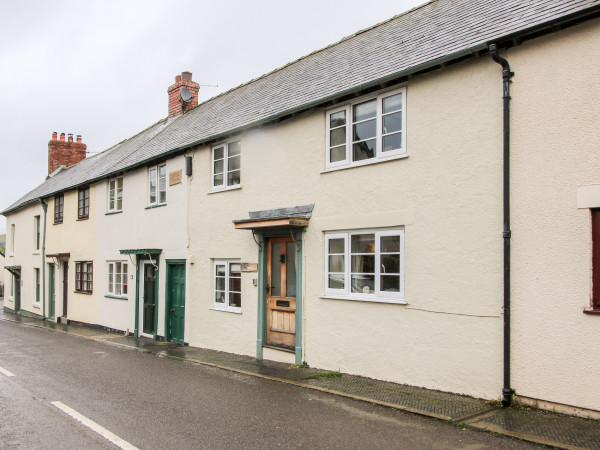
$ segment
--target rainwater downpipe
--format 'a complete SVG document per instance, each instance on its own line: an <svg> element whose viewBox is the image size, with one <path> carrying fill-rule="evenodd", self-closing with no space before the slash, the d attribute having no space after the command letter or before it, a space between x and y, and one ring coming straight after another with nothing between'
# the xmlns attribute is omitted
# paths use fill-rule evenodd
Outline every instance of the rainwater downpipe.
<svg viewBox="0 0 600 450"><path fill-rule="evenodd" d="M489 49L490 55L494 61L502 66L503 92L503 227L504 255L504 342L504 386L502 392L502 404L506 406L510 405L512 401L512 397L515 392L511 387L510 353L511 345L510 335L511 329L511 318L510 309L511 305L510 292L510 247L511 241L510 218L509 159L510 151L510 88L510 78L515 74L510 69L508 61L497 54L497 44L490 44Z"/></svg>
<svg viewBox="0 0 600 450"><path fill-rule="evenodd" d="M46 302L45 277L45 269L46 265L45 260L45 248L46 232L47 210L48 204L44 202L44 200L40 198L40 202L43 209L44 215L43 229L42 246L42 305L42 309L43 315L42 313L43 320L46 320L46 308L45 310Z"/></svg>

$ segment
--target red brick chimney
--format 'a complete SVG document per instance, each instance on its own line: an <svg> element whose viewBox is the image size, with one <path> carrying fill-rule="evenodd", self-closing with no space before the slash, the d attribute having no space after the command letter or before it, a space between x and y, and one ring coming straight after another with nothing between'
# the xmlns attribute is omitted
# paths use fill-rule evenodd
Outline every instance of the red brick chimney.
<svg viewBox="0 0 600 450"><path fill-rule="evenodd" d="M53 131L52 138L48 144L48 174L50 174L62 165L66 166L70 166L77 163L82 160L85 159L87 146L82 143L81 135L77 135L76 142L73 142L73 134L68 134L68 140L65 142L65 133L60 133L60 140L57 139L57 133Z"/></svg>
<svg viewBox="0 0 600 450"><path fill-rule="evenodd" d="M199 84L193 81L192 80L192 72L182 72L182 74L175 77L175 83L168 88L169 103L168 104L169 117L174 117L180 115L198 104L198 100ZM187 102L184 101L181 94L182 89L187 89L191 95L191 99Z"/></svg>

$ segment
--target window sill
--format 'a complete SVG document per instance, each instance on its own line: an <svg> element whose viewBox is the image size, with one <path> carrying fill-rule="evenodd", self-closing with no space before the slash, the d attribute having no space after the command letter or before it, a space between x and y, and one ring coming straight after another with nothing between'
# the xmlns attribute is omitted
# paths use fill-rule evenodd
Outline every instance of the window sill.
<svg viewBox="0 0 600 450"><path fill-rule="evenodd" d="M406 154L401 154L403 155L399 155L387 158L375 160L374 161L368 160L363 160L367 162L361 162L342 166L327 168L319 174L325 174L330 172L334 172L342 170L351 169L366 166L383 163L390 161L393 161L402 159L406 159L410 156Z"/></svg>
<svg viewBox="0 0 600 450"><path fill-rule="evenodd" d="M345 300L363 302L376 303L380 303L397 304L404 305L409 304L403 299L394 299L382 297L376 298L358 298L341 295L323 295L318 298L330 300Z"/></svg>
<svg viewBox="0 0 600 450"><path fill-rule="evenodd" d="M583 312L585 314L596 315L600 315L600 309L584 309Z"/></svg>
<svg viewBox="0 0 600 450"><path fill-rule="evenodd" d="M152 209L165 206L167 205L166 203L162 203L160 204L152 205L145 207L146 210L151 209Z"/></svg>
<svg viewBox="0 0 600 450"><path fill-rule="evenodd" d="M74 293L76 294L93 295L93 292L79 291L75 290Z"/></svg>
<svg viewBox="0 0 600 450"><path fill-rule="evenodd" d="M82 217L77 219L76 221L84 221L89 219L89 215L88 217Z"/></svg>
<svg viewBox="0 0 600 450"><path fill-rule="evenodd" d="M121 210L117 211L110 211L104 214L106 215L110 215L119 214L123 212L124 211Z"/></svg>
<svg viewBox="0 0 600 450"><path fill-rule="evenodd" d="M128 299L128 297L126 297L111 295L108 294L103 296L106 298L115 299L119 300L123 300L127 301Z"/></svg>
<svg viewBox="0 0 600 450"><path fill-rule="evenodd" d="M235 314L239 314L241 315L242 313L241 308L239 311L223 309L221 308L216 308L212 307L214 308L209 308L209 310L217 311L222 312Z"/></svg>
<svg viewBox="0 0 600 450"><path fill-rule="evenodd" d="M241 189L243 187L240 185L235 185L237 186L233 186L225 188L212 190L207 194L213 194L230 191Z"/></svg>
<svg viewBox="0 0 600 450"><path fill-rule="evenodd" d="M63 223L62 221L60 222L53 222L52 225L59 225Z"/></svg>
<svg viewBox="0 0 600 450"><path fill-rule="evenodd" d="M40 309L40 307L39 302L32 304L32 306L33 308Z"/></svg>
<svg viewBox="0 0 600 450"><path fill-rule="evenodd" d="M40 255L40 251L38 250L34 251L33 250L32 255Z"/></svg>

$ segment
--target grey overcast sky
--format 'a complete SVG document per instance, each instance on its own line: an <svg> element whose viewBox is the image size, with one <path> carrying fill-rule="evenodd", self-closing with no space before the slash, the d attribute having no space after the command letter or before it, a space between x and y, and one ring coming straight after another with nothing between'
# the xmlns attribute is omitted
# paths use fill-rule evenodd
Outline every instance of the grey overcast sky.
<svg viewBox="0 0 600 450"><path fill-rule="evenodd" d="M346 0L342 2L322 0L287 1L283 0L220 0L216 1L168 0L82 0L22 1L0 0L0 212L43 182L47 172L47 145L53 131L81 134L89 152L100 152L167 116L167 88L182 71L192 71L194 81L219 88L201 87L199 101L203 101L354 33L422 4L426 0ZM0 215L0 235L5 233L5 218Z"/></svg>

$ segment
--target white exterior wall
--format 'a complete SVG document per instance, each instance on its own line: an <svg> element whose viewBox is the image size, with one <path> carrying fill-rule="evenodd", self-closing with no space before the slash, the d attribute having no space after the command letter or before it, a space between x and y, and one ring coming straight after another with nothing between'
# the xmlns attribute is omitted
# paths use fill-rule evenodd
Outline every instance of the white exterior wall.
<svg viewBox="0 0 600 450"><path fill-rule="evenodd" d="M600 72L598 64L600 57L600 20L595 20L528 43L510 50L507 57L515 74L512 86L512 154L511 158L512 236L513 385L518 395L596 410L600 410L600 392L597 381L600 377L600 359L595 345L600 335L600 316L583 314L583 309L590 307L591 287L591 220L588 206L594 206L593 202L578 208L577 198L579 187L600 184L600 134L597 127L600 122Z"/></svg>
<svg viewBox="0 0 600 450"><path fill-rule="evenodd" d="M96 272L98 283L98 324L115 329L134 331L135 325L136 290L136 256L121 255L119 250L132 249L161 249L158 274L159 283L157 335L164 336L165 329L165 316L166 260L177 259L187 260L187 238L188 178L185 174L185 156L178 156L167 161L167 200L166 205L148 209L148 169L144 168L123 174L123 208L121 213L108 214L108 179L97 183L97 199L96 212L98 219L97 225L98 267ZM107 261L118 261L127 262L129 279L127 299L118 299L107 297ZM182 170L182 182L169 187L169 173ZM190 306L186 304L186 341L189 328L188 312ZM190 296L186 294L186 303ZM185 289L189 289L188 282Z"/></svg>
<svg viewBox="0 0 600 450"><path fill-rule="evenodd" d="M245 262L257 262L259 252L250 231L235 230L231 220L247 218L250 211L316 203L304 240L303 283L304 359L312 366L488 398L498 397L502 387L502 305L501 104L497 66L488 58L465 63L412 80L407 87L407 138L408 158L333 172L325 173L325 110L306 113L284 122L242 134L242 189L211 194L211 148L200 148L194 155L195 175L191 189L194 200L190 205L190 248L195 261L191 274L192 300L190 344L249 355L256 355L258 289L251 283L256 273L242 273L242 315L212 310L212 260L216 258L238 258ZM403 226L405 233L405 289L407 305L324 299L324 235L325 231Z"/></svg>
<svg viewBox="0 0 600 450"><path fill-rule="evenodd" d="M42 271L42 257L41 252L42 240L40 236L40 250L35 250L34 217L39 215L41 220L40 225L40 231L43 235L43 210L41 204L35 204L7 216L6 254L4 266L21 266L21 296L20 307L22 311L42 316L43 312ZM11 294L13 278L7 270L5 289L5 296L4 307L15 310L14 296ZM37 267L40 271L40 302L35 302L35 280L34 271ZM13 224L15 232L13 237Z"/></svg>

